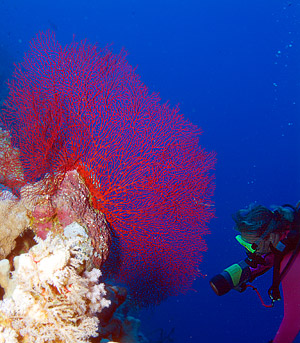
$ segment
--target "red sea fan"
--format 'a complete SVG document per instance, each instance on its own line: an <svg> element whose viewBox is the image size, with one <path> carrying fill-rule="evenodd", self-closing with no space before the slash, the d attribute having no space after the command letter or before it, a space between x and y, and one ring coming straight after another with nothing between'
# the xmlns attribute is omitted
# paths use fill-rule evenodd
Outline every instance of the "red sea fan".
<svg viewBox="0 0 300 343"><path fill-rule="evenodd" d="M151 94L130 65L126 61L124 52L114 56L108 49L100 50L86 42L74 43L62 48L51 34L40 34L32 42L23 62L17 66L12 80L9 85L10 92L1 116L4 127L10 131L13 145L20 150L20 157L26 180L30 182L41 179L45 174L56 174L72 168L78 170L90 190L94 207L104 213L111 226L114 239L109 260L104 267L106 275L128 284L134 301L141 305L156 304L169 295L175 295L190 288L193 281L199 273L198 268L201 258L201 253L207 248L202 238L207 232L206 224L213 216L212 194L214 189L212 170L215 162L214 153L207 153L198 144L200 130L182 117L178 108L172 108L167 104L162 104L157 94Z"/></svg>

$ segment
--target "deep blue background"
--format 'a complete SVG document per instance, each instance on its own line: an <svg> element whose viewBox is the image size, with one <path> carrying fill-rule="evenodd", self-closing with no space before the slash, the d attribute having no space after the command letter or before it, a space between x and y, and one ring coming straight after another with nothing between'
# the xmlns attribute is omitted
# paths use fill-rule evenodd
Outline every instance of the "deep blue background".
<svg viewBox="0 0 300 343"><path fill-rule="evenodd" d="M255 201L268 206L272 204L294 203L300 199L299 111L300 73L299 67L300 49L300 1L258 0L230 0L226 1L178 0L78 1L30 1L0 0L0 100L7 92L5 81L11 76L13 62L20 61L29 41L39 30L53 29L62 44L71 42L75 34L76 41L85 38L102 46L113 44L113 49L118 52L123 46L129 53L128 59L131 64L138 67L138 73L151 91L159 92L163 100L175 105L179 103L182 110L189 119L203 129L201 145L217 152L215 204L217 217L210 223L211 235L207 238L208 248L201 267L203 273L209 276L195 282L195 290L179 297L170 299L157 308L142 313L142 329L154 343L158 340L158 329L163 328L166 333L175 327L174 338L175 343L196 342L266 342L274 336L283 315L283 305L278 303L274 309L263 309L253 291L242 293L233 292L221 298L216 296L209 287L209 278L232 263L244 258L244 251L235 241L231 214L250 203ZM254 283L263 291L265 298L271 275L265 275Z"/></svg>

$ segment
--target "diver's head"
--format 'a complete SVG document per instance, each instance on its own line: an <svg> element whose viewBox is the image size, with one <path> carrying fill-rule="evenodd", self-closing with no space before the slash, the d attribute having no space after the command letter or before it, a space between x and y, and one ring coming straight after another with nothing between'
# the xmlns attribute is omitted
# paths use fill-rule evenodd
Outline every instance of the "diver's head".
<svg viewBox="0 0 300 343"><path fill-rule="evenodd" d="M236 230L240 232L239 242L252 252L252 248L257 254L265 254L270 252L270 242L274 246L276 246L280 240L284 237L285 233L289 230L293 217L292 211L283 207L275 207L273 211L263 206L255 204L250 204L248 208L240 210L232 217L236 224Z"/></svg>

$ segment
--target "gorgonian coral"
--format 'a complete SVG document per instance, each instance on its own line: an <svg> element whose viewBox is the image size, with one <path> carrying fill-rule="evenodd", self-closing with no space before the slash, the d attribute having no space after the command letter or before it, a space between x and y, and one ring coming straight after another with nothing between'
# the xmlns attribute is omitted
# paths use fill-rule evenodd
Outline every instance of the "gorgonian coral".
<svg viewBox="0 0 300 343"><path fill-rule="evenodd" d="M157 303L168 295L174 295L189 288L197 275L202 252L206 249L203 235L207 233L207 223L214 214L211 198L214 187L211 171L215 162L214 153L208 153L199 146L199 129L184 118L177 107L172 109L168 104L162 104L158 95L149 92L132 67L127 63L124 51L117 55L106 49L100 49L86 42L73 43L64 47L58 44L53 35L41 33L33 40L23 62L17 66L9 86L10 91L1 117L4 128L10 131L13 146L18 148L26 182L38 181L47 173L54 177L76 168L91 192L94 207L104 213L112 228L113 243L109 260L104 267L107 274L129 284L134 299L141 305ZM90 232L91 237L98 236Z"/></svg>

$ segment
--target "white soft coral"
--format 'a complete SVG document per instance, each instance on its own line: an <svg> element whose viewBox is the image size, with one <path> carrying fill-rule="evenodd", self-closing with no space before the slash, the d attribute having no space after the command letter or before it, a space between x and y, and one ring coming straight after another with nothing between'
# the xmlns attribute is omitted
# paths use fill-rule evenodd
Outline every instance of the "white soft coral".
<svg viewBox="0 0 300 343"><path fill-rule="evenodd" d="M10 332L13 341L13 334L17 335L19 342L32 342L36 343L51 342L81 343L89 342L89 338L97 336L99 321L96 314L100 312L103 307L109 306L110 302L104 298L105 294L104 284L97 284L102 272L97 269L81 274L92 257L93 249L87 236L77 232L75 236L61 235L53 237L50 233L45 240L37 239L38 244L31 248L27 254L23 254L14 259L15 269L6 287L5 299L0 302L0 332L0 342L5 332Z"/></svg>
<svg viewBox="0 0 300 343"><path fill-rule="evenodd" d="M16 332L12 329L10 328L6 328L0 325L0 343L18 343L17 336L18 336Z"/></svg>

